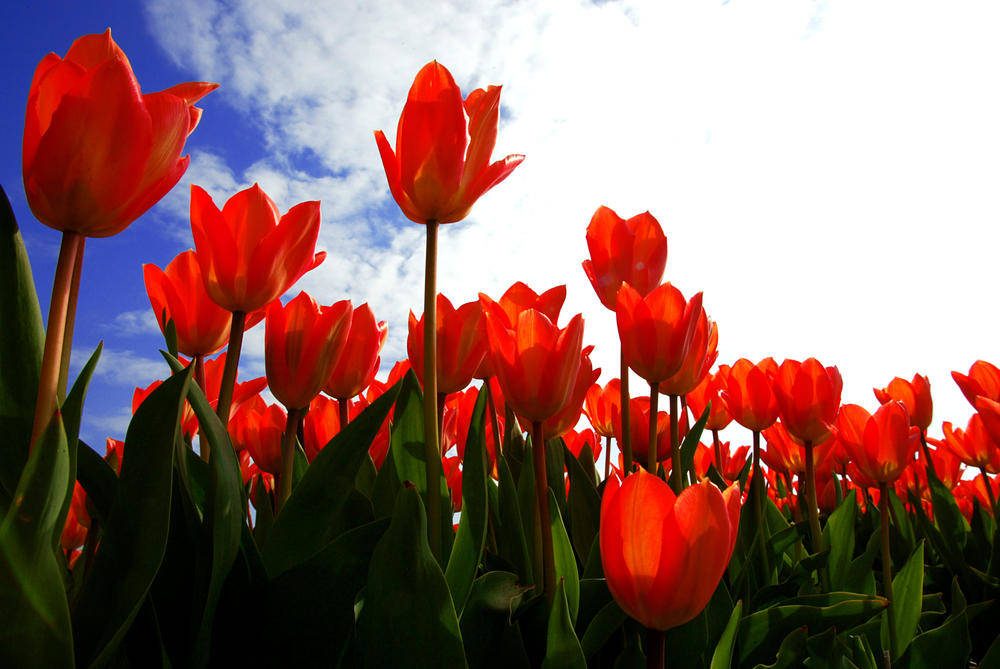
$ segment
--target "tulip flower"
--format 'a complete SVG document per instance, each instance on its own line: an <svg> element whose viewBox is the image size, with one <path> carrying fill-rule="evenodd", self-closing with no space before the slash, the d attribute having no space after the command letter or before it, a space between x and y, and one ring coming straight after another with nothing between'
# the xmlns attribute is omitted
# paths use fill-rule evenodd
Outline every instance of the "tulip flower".
<svg viewBox="0 0 1000 669"><path fill-rule="evenodd" d="M244 404L235 412L229 425L235 448L239 450L246 450L260 469L276 477L280 477L282 465L282 435L285 430L287 419L285 411L278 404L268 405L259 395Z"/></svg>
<svg viewBox="0 0 1000 669"><path fill-rule="evenodd" d="M693 485L677 496L664 481L641 470L620 484L614 478L607 484L601 506L599 542L602 566L609 590L617 603L627 614L648 628L663 631L682 625L695 617L705 608L726 569L736 540L741 504L739 489L733 486L722 492L709 482Z"/></svg>
<svg viewBox="0 0 1000 669"><path fill-rule="evenodd" d="M307 461L312 462L318 454L343 427L340 419L339 402L319 393L311 402L302 422L303 441L302 445Z"/></svg>
<svg viewBox="0 0 1000 669"><path fill-rule="evenodd" d="M22 173L27 203L38 220L63 234L53 282L29 448L33 448L65 395L79 287L86 238L116 235L161 199L178 182L188 166L189 157L180 157L186 140L199 122L201 111L193 104L217 87L217 83L188 82L157 93L142 94L130 63L107 29L106 33L86 35L75 40L63 59L51 52L36 67L28 94L22 148Z"/></svg>
<svg viewBox="0 0 1000 669"><path fill-rule="evenodd" d="M691 346L702 310L702 296L700 292L687 302L680 291L667 282L644 297L626 283L620 288L616 313L623 354L629 367L649 383L664 382L680 369Z"/></svg>
<svg viewBox="0 0 1000 669"><path fill-rule="evenodd" d="M940 450L945 449L949 450L968 466L978 468L992 474L1000 473L1000 447L987 430L981 415L977 413L971 416L965 429L956 428L949 422L943 422L942 427L944 437L942 440L932 439L928 440Z"/></svg>
<svg viewBox="0 0 1000 669"><path fill-rule="evenodd" d="M747 461L750 445L744 445L732 451L728 442L718 444L718 448L704 444L699 444L696 450L694 458L695 471L700 479L708 476L709 466L714 466L722 478L731 483L737 481ZM721 458L716 458L717 454L721 454Z"/></svg>
<svg viewBox="0 0 1000 669"><path fill-rule="evenodd" d="M516 282L507 289L497 302L506 314L511 323L515 323L520 313L528 309L533 309L542 313L553 323L557 322L562 307L566 297L566 285L556 286L539 294L522 282Z"/></svg>
<svg viewBox="0 0 1000 669"><path fill-rule="evenodd" d="M543 427L544 433L550 440L558 437L577 424L581 415L586 394L599 377L601 372L600 368L594 369L590 357L594 347L589 345L582 350L580 364L576 379L564 406L559 412L545 421Z"/></svg>
<svg viewBox="0 0 1000 669"><path fill-rule="evenodd" d="M781 422L776 422L762 432L767 447L761 451L760 457L770 469L784 474L800 476L805 473L805 459L804 450L801 444L795 441Z"/></svg>
<svg viewBox="0 0 1000 669"><path fill-rule="evenodd" d="M932 420L933 407L928 378L916 373L911 381L896 377L883 389L873 388L876 399L882 404L895 400L900 401L905 405L912 425L918 427L921 432L926 432Z"/></svg>
<svg viewBox="0 0 1000 669"><path fill-rule="evenodd" d="M453 394L448 398L446 405L446 415L453 415L454 444L460 459L464 462L466 444L475 407L480 392L485 392L483 388L471 387L462 392ZM504 420L502 416L484 417L485 443L488 460L488 471L494 471L496 464L496 446L497 440L492 432L496 428L502 435Z"/></svg>
<svg viewBox="0 0 1000 669"><path fill-rule="evenodd" d="M731 368L727 365L720 365L714 374L705 375L700 383L686 394L686 402L694 416L701 416L707 407L711 406L710 413L704 429L716 432L725 428L733 420L732 416L720 394L726 387Z"/></svg>
<svg viewBox="0 0 1000 669"><path fill-rule="evenodd" d="M80 483L75 482L69 507L60 539L60 545L64 553L70 556L85 543L91 523L90 515L87 509L87 495Z"/></svg>
<svg viewBox="0 0 1000 669"><path fill-rule="evenodd" d="M955 381L970 404L975 404L976 397L983 396L996 401L1000 401L1000 369L988 362L981 360L977 360L971 366L967 376L953 370L952 376Z"/></svg>
<svg viewBox="0 0 1000 669"><path fill-rule="evenodd" d="M602 304L612 311L616 310L618 291L623 283L627 283L641 295L645 296L660 285L668 256L667 240L657 219L647 211L625 220L608 207L602 206L597 209L588 226L586 237L590 258L583 261L583 268Z"/></svg>
<svg viewBox="0 0 1000 669"><path fill-rule="evenodd" d="M25 192L30 208L39 221L55 229L91 237L106 237L120 232L170 191L187 169L189 157L180 157L186 140L198 124L202 112L193 104L218 87L215 83L191 82L178 85L157 93L142 94L128 59L112 38L110 28L102 34L86 35L75 40L63 59L51 52L38 64L28 96L23 142L22 164Z"/></svg>
<svg viewBox="0 0 1000 669"><path fill-rule="evenodd" d="M572 429L568 429L562 436L568 450L579 460L584 446L589 446L595 464L602 452L602 448L598 436L593 429L584 429L580 430Z"/></svg>
<svg viewBox="0 0 1000 669"><path fill-rule="evenodd" d="M439 293L437 297L437 391L440 396L460 391L469 385L487 352L488 344L482 314L482 309L478 301L467 303L455 308L447 297ZM407 351L412 367L422 385L425 377L423 353L424 345L424 316L418 319L410 311Z"/></svg>
<svg viewBox="0 0 1000 669"><path fill-rule="evenodd" d="M910 418L906 407L902 402L894 400L880 406L873 415L862 407L853 403L842 406L836 421L836 434L862 476L873 485L893 483L914 460L920 437L920 428L910 425Z"/></svg>
<svg viewBox="0 0 1000 669"><path fill-rule="evenodd" d="M771 426L778 417L778 404L773 388L773 378L777 372L778 366L772 358L766 358L756 365L746 359L737 360L732 366L720 394L734 420L751 431L761 432Z"/></svg>
<svg viewBox="0 0 1000 669"><path fill-rule="evenodd" d="M610 441L614 434L613 416L616 411L620 412L621 404L621 380L616 378L611 380L603 387L596 383L588 390L584 400L584 412L597 434L605 439L605 466L604 479L608 479L610 475L611 463L611 446ZM619 441L619 450L622 445Z"/></svg>
<svg viewBox="0 0 1000 669"><path fill-rule="evenodd" d="M354 309L349 332L343 349L323 390L342 404L364 391L374 379L380 365L380 353L387 339L388 329L385 321L376 321L371 308L366 303Z"/></svg>
<svg viewBox="0 0 1000 669"><path fill-rule="evenodd" d="M679 370L660 384L658 389L661 394L678 397L686 395L696 388L708 375L711 367L715 362L718 356L718 328L715 322L711 321L702 309L698 316L693 338Z"/></svg>
<svg viewBox="0 0 1000 669"><path fill-rule="evenodd" d="M630 399L629 405L631 437L634 458L638 463L648 466L650 451L650 434L649 427L651 420L651 405L649 397L639 396ZM672 456L672 450L670 438L670 414L665 411L657 411L655 420L656 428L656 462L663 463L666 469L671 469L670 463L665 463ZM625 427L622 419L621 412L614 412L613 423L616 438L620 444L624 438L623 431ZM682 437L687 435L685 429Z"/></svg>

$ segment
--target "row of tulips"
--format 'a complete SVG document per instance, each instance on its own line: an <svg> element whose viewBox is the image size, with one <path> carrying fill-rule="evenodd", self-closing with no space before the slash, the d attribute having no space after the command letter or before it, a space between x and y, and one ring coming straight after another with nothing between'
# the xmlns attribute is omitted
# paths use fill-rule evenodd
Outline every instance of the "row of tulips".
<svg viewBox="0 0 1000 669"><path fill-rule="evenodd" d="M167 342L170 376L136 392L128 434L99 457L78 439L83 401L100 347L69 388L68 367L85 239L120 232L175 185L188 165L181 152L201 113L192 105L216 84L190 83L145 96L110 32L79 38L63 59L51 53L39 65L29 94L23 160L27 200L39 220L64 234L45 332L13 215L4 213L3 253L13 269L0 294L7 329L0 339L2 408L12 445L0 460L0 610L11 623L0 638L0 657L11 666L127 665L550 666L961 666L971 659L1000 664L995 619L1000 573L996 494L1000 437L1000 370L982 361L955 378L977 411L964 431L945 423L942 441L926 437L932 414L929 385L920 375L875 390L879 409L841 404L841 373L813 359L716 364L719 333L698 292L689 299L664 278L668 239L650 213L626 219L601 206L585 231L591 257L582 264L602 305L615 313L621 345L620 375L600 386L580 313L559 324L565 286L540 293L518 282L502 295L455 306L435 288L438 227L464 220L479 197L510 175L524 156L491 161L499 119L499 86L462 95L447 69L431 62L416 75L391 145L381 130L375 136L391 193L405 216L427 228L423 315L410 317L407 359L376 381L387 331L368 306L342 301L323 307L306 293L281 301L301 276L319 265L320 203L303 202L283 214L257 184L230 197L221 210L202 187L191 187L192 250L181 253L165 269L143 268L150 302ZM265 378L237 379L244 330L265 321ZM752 442L734 451L719 436L732 420L751 431ZM248 614L269 631L258 644L247 643ZM650 387L633 398L628 383L633 372ZM964 478L960 464L980 470L975 480ZM576 431L582 412L592 429Z"/></svg>

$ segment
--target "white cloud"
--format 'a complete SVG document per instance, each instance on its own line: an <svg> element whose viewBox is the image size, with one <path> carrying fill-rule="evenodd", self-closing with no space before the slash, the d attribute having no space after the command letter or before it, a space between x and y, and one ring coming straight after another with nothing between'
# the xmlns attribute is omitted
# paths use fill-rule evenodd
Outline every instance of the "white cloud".
<svg viewBox="0 0 1000 669"><path fill-rule="evenodd" d="M872 406L871 387L919 371L931 376L940 419L963 421L971 411L947 375L978 357L1000 360L996 337L1000 319L989 305L1000 205L991 192L1000 177L1000 95L994 86L1000 53L993 31L1000 7L966 1L945 7L898 2L764 3L530 1L518 3L319 3L156 0L148 7L152 31L178 63L224 85L212 98L241 110L261 129L267 155L238 176L214 154L195 154L188 178L207 186L218 202L257 179L284 210L304 199L324 200L321 244L331 257L299 285L327 303L346 297L371 303L378 317L391 322L386 361L405 354L406 313L422 309L423 230L398 215L388 196L371 130L382 127L391 138L413 73L432 57L448 65L463 88L503 82L503 118L496 155L522 151L529 157L506 182L484 197L467 221L442 229L438 286L455 301L469 301L480 291L498 294L519 278L539 289L566 282L568 314L583 311L606 379L617 370L614 318L599 305L579 266L586 253L584 230L595 207L605 203L626 216L648 209L661 220L671 243L667 274L687 295L704 289L706 305L720 326L720 359L815 356L842 369L846 400ZM173 206L186 219L186 188ZM252 337L247 353L260 354Z"/></svg>
<svg viewBox="0 0 1000 669"><path fill-rule="evenodd" d="M114 332L116 336L124 336L159 335L160 331L157 321L152 309L148 308L122 312L115 317L108 329Z"/></svg>

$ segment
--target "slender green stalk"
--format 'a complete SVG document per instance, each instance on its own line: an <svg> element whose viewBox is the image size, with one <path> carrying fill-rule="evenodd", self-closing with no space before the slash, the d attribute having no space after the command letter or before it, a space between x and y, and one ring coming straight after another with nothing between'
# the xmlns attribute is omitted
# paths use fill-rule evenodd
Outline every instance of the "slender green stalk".
<svg viewBox="0 0 1000 669"><path fill-rule="evenodd" d="M349 422L349 398L337 398L338 408L339 430L343 430Z"/></svg>
<svg viewBox="0 0 1000 669"><path fill-rule="evenodd" d="M932 472L936 473L934 466L932 457L926 439L926 431L920 428L920 440L922 448L927 464L927 469Z"/></svg>
<svg viewBox="0 0 1000 669"><path fill-rule="evenodd" d="M889 642L888 654L884 654L885 667L891 667L891 659L898 647L895 628L895 610L892 581L892 566L889 541L889 509L888 484L880 481L879 485L880 497L879 501L881 545L882 553L882 575L884 595L889 604L886 610L888 618Z"/></svg>
<svg viewBox="0 0 1000 669"><path fill-rule="evenodd" d="M621 441L620 445L623 456L623 476L627 476L631 472L633 459L630 430L630 424L629 369L625 360L624 352L622 350L620 362L620 391Z"/></svg>
<svg viewBox="0 0 1000 669"><path fill-rule="evenodd" d="M815 462L814 447L811 441L804 442L805 456L806 478L805 482L807 506L811 537L811 548L813 553L820 553L824 548L824 543L819 518L815 473ZM824 590L828 578L825 570L820 568L820 577L824 584Z"/></svg>
<svg viewBox="0 0 1000 669"><path fill-rule="evenodd" d="M990 510L995 519L1000 520L998 517L997 500L991 484L991 480L987 473L985 468L981 467L981 473L983 478L983 482L990 505Z"/></svg>
<svg viewBox="0 0 1000 669"><path fill-rule="evenodd" d="M722 456L721 443L717 429L713 429L712 432L714 455L715 465L721 477L723 468L722 463Z"/></svg>
<svg viewBox="0 0 1000 669"><path fill-rule="evenodd" d="M657 418L658 410L659 384L655 382L650 382L650 407L648 433L649 439L647 453L647 469L651 474L657 475L658 460L657 445Z"/></svg>
<svg viewBox="0 0 1000 669"><path fill-rule="evenodd" d="M425 469L427 484L428 538L432 554L440 563L442 556L441 518L442 502L440 487L441 471L440 440L438 430L438 397L436 371L437 365L436 328L436 266L438 231L439 224L432 220L426 223L426 240L423 332L424 336L424 431Z"/></svg>
<svg viewBox="0 0 1000 669"><path fill-rule="evenodd" d="M605 482L609 479L611 470L611 452L612 436L605 436L605 452L606 456L605 461L604 478Z"/></svg>
<svg viewBox="0 0 1000 669"><path fill-rule="evenodd" d="M646 663L647 669L665 669L665 662L666 658L665 649L665 632L651 628L647 628L647 634Z"/></svg>
<svg viewBox="0 0 1000 669"><path fill-rule="evenodd" d="M765 530L767 526L764 511L764 498L766 493L764 486L764 475L760 465L760 430L753 430L753 469L751 483L754 499L753 511L755 524L760 530L761 541L757 541L761 562L769 576L771 571L770 557L763 538L768 534Z"/></svg>
<svg viewBox="0 0 1000 669"><path fill-rule="evenodd" d="M493 393L490 384L490 378L484 379L484 384L487 395L488 406L494 438L496 458L499 458L502 453L502 437L499 430L499 424L496 406Z"/></svg>
<svg viewBox="0 0 1000 669"><path fill-rule="evenodd" d="M446 449L444 441L443 426L443 420L447 395L443 393L438 393L437 398L437 426L440 442L439 448L440 456L444 457Z"/></svg>
<svg viewBox="0 0 1000 669"><path fill-rule="evenodd" d="M288 409L285 430L282 437L281 448L281 470L277 483L277 495L275 512L278 513L290 496L293 484L296 441L298 426L305 414L306 409Z"/></svg>
<svg viewBox="0 0 1000 669"><path fill-rule="evenodd" d="M224 427L228 425L233 395L238 371L238 367L242 346L246 317L246 313L242 311L233 311L232 317L229 342L227 350L217 407L217 413Z"/></svg>
<svg viewBox="0 0 1000 669"><path fill-rule="evenodd" d="M532 421L532 445L534 466L537 515L536 520L540 533L536 531L536 536L540 534L541 541L543 572L541 579L542 588L546 596L547 601L551 606L556 590L556 581L553 544L551 529L546 460L546 445L544 440L543 425L542 421Z"/></svg>
<svg viewBox="0 0 1000 669"><path fill-rule="evenodd" d="M69 291L69 299L65 321L65 331L61 356L59 380L57 390L57 397L60 405L64 402L68 383L68 376L71 357L76 311L78 300L86 238L81 236L76 252L76 256Z"/></svg>
<svg viewBox="0 0 1000 669"><path fill-rule="evenodd" d="M206 384L204 358L204 354L196 354L193 363L195 367L195 381L206 397L208 396ZM199 449L201 457L206 463L210 461L211 447L207 439L203 438L199 440Z"/></svg>
<svg viewBox="0 0 1000 669"><path fill-rule="evenodd" d="M83 244L83 236L74 232L67 231L63 234L53 282L42 362L40 372L33 425L29 448L32 449L48 425L56 409L59 383L66 331L67 319L70 309L71 289L76 261L79 254L78 248Z"/></svg>
<svg viewBox="0 0 1000 669"><path fill-rule="evenodd" d="M671 461L672 471L671 478L673 491L678 495L683 491L685 484L682 468L682 463L680 451L678 401L677 395L669 395Z"/></svg>

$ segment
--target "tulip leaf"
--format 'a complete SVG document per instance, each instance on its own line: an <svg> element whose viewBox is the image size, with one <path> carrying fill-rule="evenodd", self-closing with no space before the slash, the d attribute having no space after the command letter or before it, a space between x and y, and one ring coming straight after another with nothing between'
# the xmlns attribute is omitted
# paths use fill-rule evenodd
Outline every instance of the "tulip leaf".
<svg viewBox="0 0 1000 669"><path fill-rule="evenodd" d="M845 588L848 569L854 553L855 545L855 528L857 512L856 496L852 494L845 497L830 516L823 531L825 545L830 546L830 555L828 561L828 565L831 587L838 589Z"/></svg>
<svg viewBox="0 0 1000 669"><path fill-rule="evenodd" d="M512 621L513 614L523 600L528 587L521 585L516 574L502 571L489 571L474 582L460 621L466 656L470 667L522 667L526 669L530 664L518 624Z"/></svg>
<svg viewBox="0 0 1000 669"><path fill-rule="evenodd" d="M179 422L193 367L184 373L171 377L152 392L136 411L127 431L123 458L116 496L102 537L101 550L96 553L90 579L85 583L74 614L78 663L103 664L111 660L143 603L163 560L167 546L172 496L174 449L179 431Z"/></svg>
<svg viewBox="0 0 1000 669"><path fill-rule="evenodd" d="M51 539L62 507L69 470L68 449L60 412L56 412L22 470L12 503L0 525L0 620L0 665L13 667L42 666L73 666L73 634L70 623L70 612L63 580L63 568L54 551Z"/></svg>
<svg viewBox="0 0 1000 669"><path fill-rule="evenodd" d="M938 669L942 667L966 667L972 647L966 610L962 611L951 617L941 626L923 633L913 638L898 665L907 669ZM988 665L984 662L979 665L985 669Z"/></svg>
<svg viewBox="0 0 1000 669"><path fill-rule="evenodd" d="M498 508L499 522L496 529L499 555L517 570L522 582L529 583L533 582L532 571L532 563L525 534L516 486L507 463L506 454L497 457L498 479Z"/></svg>
<svg viewBox="0 0 1000 669"><path fill-rule="evenodd" d="M542 665L542 669L586 669L587 665L585 655L574 629L573 620L568 602L567 591L564 579L559 579L548 622L546 652Z"/></svg>
<svg viewBox="0 0 1000 669"><path fill-rule="evenodd" d="M364 588L373 552L389 525L388 519L381 519L343 533L319 552L302 563L284 572L268 584L264 626L267 631L264 646L271 666L335 666L338 658L353 633L355 622L354 604L358 593ZM293 638L295 643L286 643Z"/></svg>
<svg viewBox="0 0 1000 669"><path fill-rule="evenodd" d="M569 481L568 512L572 542L581 564L587 560L590 549L597 534L600 517L600 499L591 475L587 472L584 464L573 455L569 449L564 447L565 465L569 473ZM581 450L581 458L589 457L589 448L585 448Z"/></svg>
<svg viewBox="0 0 1000 669"><path fill-rule="evenodd" d="M682 477L690 475L693 482L694 476L694 457L710 414L710 407L707 405L704 411L688 432L680 445L682 472Z"/></svg>
<svg viewBox="0 0 1000 669"><path fill-rule="evenodd" d="M368 456L368 449L397 397L399 384L388 390L338 433L328 445L319 452L275 520L262 551L262 557L268 573L273 578L295 565L303 562L320 550L335 537L330 536L354 489L354 481L364 458Z"/></svg>
<svg viewBox="0 0 1000 669"><path fill-rule="evenodd" d="M561 516L555 503L554 496L550 490L550 501L549 510L556 578L563 582L563 588L568 607L571 620L575 622L578 614L580 598L580 585L578 568L574 552Z"/></svg>
<svg viewBox="0 0 1000 669"><path fill-rule="evenodd" d="M480 392L474 407L466 443L462 473L462 510L456 539L444 573L457 611L460 617L478 570L485 544L488 509L485 436L484 421L487 397L485 392Z"/></svg>
<svg viewBox="0 0 1000 669"><path fill-rule="evenodd" d="M789 669L801 667L803 658L806 652L807 636L806 628L797 628L790 632L782 641L777 652L774 663L769 665L757 664L754 669Z"/></svg>
<svg viewBox="0 0 1000 669"><path fill-rule="evenodd" d="M738 601L733 609L728 622L719 641L716 646L712 656L711 665L711 669L729 669L732 665L732 658L739 624L742 613L742 601Z"/></svg>
<svg viewBox="0 0 1000 669"><path fill-rule="evenodd" d="M54 526L53 539L53 549L58 549L62 530L69 510L77 477L77 469L79 430L82 418L83 405L89 383L95 370L103 348L103 341L97 347L80 372L61 408L63 423L66 434L69 462L69 471L67 477L67 490L59 516Z"/></svg>
<svg viewBox="0 0 1000 669"><path fill-rule="evenodd" d="M893 599L895 635L898 645L894 650L893 660L898 659L906 649L916 631L921 612L922 605L924 570L924 545L921 541L904 566L893 579Z"/></svg>
<svg viewBox="0 0 1000 669"><path fill-rule="evenodd" d="M843 629L864 622L885 608L887 601L880 597L859 597L824 607L804 605L785 605L773 606L744 617L739 625L739 655L741 664L764 661L778 639L784 638L796 628L807 626L812 633L818 633L831 626Z"/></svg>
<svg viewBox="0 0 1000 669"><path fill-rule="evenodd" d="M364 603L358 623L366 667L467 667L458 620L445 578L428 545L426 531L426 517L419 494L412 488L404 488L397 497L396 506L390 526L376 546L369 567Z"/></svg>
<svg viewBox="0 0 1000 669"><path fill-rule="evenodd" d="M0 186L0 267L4 268L3 282L0 286L0 351L0 430L5 436L4 448L0 448L0 513L5 513L21 477L21 471L28 458L28 448L32 427L45 335L42 319L29 260L12 208L4 190Z"/></svg>
<svg viewBox="0 0 1000 669"><path fill-rule="evenodd" d="M535 495L535 479L533 462L531 458L526 458L521 464L520 475L517 485L517 497L526 544L531 560L532 574L540 578L543 572L540 529L538 530L536 519L538 508L537 499Z"/></svg>
<svg viewBox="0 0 1000 669"><path fill-rule="evenodd" d="M581 645L586 658L591 658L601 649L622 626L628 615L613 600L604 605L589 623L581 641Z"/></svg>
<svg viewBox="0 0 1000 669"><path fill-rule="evenodd" d="M965 547L970 526L959 509L953 495L936 475L932 469L928 469L927 478L931 493L935 524L939 527L944 539L950 547L955 547L959 553Z"/></svg>
<svg viewBox="0 0 1000 669"><path fill-rule="evenodd" d="M102 523L106 523L117 493L118 479L116 474L112 467L88 445L81 441L78 449L77 470L78 480L87 495L88 504Z"/></svg>
<svg viewBox="0 0 1000 669"><path fill-rule="evenodd" d="M567 507L565 475L566 465L563 453L565 447L563 440L559 439L547 439L545 444L546 466L546 477L549 489L553 492L555 501L562 517L567 517Z"/></svg>

